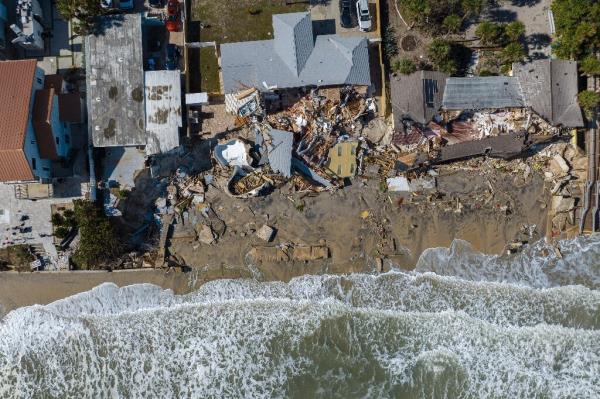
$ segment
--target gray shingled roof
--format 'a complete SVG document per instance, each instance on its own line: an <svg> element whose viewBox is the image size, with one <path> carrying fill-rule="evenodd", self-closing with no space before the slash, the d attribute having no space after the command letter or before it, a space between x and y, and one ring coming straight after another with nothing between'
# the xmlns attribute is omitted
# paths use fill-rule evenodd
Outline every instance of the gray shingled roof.
<svg viewBox="0 0 600 399"><path fill-rule="evenodd" d="M141 18L138 13L100 17L96 35L88 35L85 40L87 103L89 122L94 146L102 147L146 144L145 127L144 85Z"/></svg>
<svg viewBox="0 0 600 399"><path fill-rule="evenodd" d="M350 85L371 85L369 62L368 42L366 38L356 37L344 37L336 35L323 35L314 37L309 13L274 14L273 21L275 40L245 42L224 44L220 45L222 74L226 93L232 93L247 87L256 87L262 91L268 90L263 83L270 87L289 88L309 86Z"/></svg>
<svg viewBox="0 0 600 399"><path fill-rule="evenodd" d="M293 133L275 129L270 129L271 143L268 148L268 156L270 165L273 171L280 173L286 177L291 177L291 163L292 157Z"/></svg>
<svg viewBox="0 0 600 399"><path fill-rule="evenodd" d="M443 97L443 108L447 110L470 110L504 108L520 108L525 106L519 80L511 77L497 76L490 77L474 77L460 78L452 77L447 79L445 91Z"/></svg>
<svg viewBox="0 0 600 399"><path fill-rule="evenodd" d="M395 120L395 126L399 126L400 121L404 118L409 118L417 122L424 124L428 123L441 107L446 83L447 74L434 71L417 71L410 75L400 75L392 76L390 80L390 87L393 111Z"/></svg>
<svg viewBox="0 0 600 399"><path fill-rule="evenodd" d="M524 64L513 64L514 76L519 79L523 92L526 105L531 107L536 113L553 125L561 125L567 127L583 127L583 120L581 110L577 102L578 82L577 63L572 61L544 59Z"/></svg>

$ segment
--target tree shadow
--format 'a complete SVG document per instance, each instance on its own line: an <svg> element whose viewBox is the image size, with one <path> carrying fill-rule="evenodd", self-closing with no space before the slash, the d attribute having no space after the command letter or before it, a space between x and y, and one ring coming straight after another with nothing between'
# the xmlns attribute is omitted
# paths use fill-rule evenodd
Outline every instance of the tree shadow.
<svg viewBox="0 0 600 399"><path fill-rule="evenodd" d="M538 49L544 48L549 46L550 45L552 40L550 36L546 34L540 33L536 33L529 35L526 39L526 43L533 48Z"/></svg>
<svg viewBox="0 0 600 399"><path fill-rule="evenodd" d="M516 12L500 8L495 8L490 10L489 10L488 14L490 19L496 22L504 23L508 23L517 20L517 14Z"/></svg>
<svg viewBox="0 0 600 399"><path fill-rule="evenodd" d="M538 4L542 0L512 0L511 3L513 6L522 7L532 7Z"/></svg>

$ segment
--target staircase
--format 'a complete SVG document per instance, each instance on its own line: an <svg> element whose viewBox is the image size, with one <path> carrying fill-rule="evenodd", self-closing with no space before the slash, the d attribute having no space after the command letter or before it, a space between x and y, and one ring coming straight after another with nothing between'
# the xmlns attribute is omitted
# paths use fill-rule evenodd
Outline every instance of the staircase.
<svg viewBox="0 0 600 399"><path fill-rule="evenodd" d="M17 184L14 186L15 190L15 197L18 199L27 199L28 197L28 189L27 184Z"/></svg>

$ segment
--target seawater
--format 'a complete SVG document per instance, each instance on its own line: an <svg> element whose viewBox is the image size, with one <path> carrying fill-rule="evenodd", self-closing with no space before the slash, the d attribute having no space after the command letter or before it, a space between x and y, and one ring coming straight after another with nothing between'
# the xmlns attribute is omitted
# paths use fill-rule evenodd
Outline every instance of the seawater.
<svg viewBox="0 0 600 399"><path fill-rule="evenodd" d="M467 243L456 241L451 247L426 250L414 271L395 270L384 274L303 276L287 283L244 280L219 280L204 285L197 291L181 297L153 285L144 284L120 288L110 283L48 305L20 308L9 313L0 321L0 398L596 398L600 397L600 235L560 242L558 251L543 241L514 256L488 256L473 251Z"/></svg>

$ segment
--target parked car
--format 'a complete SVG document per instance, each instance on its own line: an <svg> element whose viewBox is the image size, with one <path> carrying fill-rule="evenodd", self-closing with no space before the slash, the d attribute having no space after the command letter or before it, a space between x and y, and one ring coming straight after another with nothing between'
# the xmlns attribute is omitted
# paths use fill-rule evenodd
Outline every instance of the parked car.
<svg viewBox="0 0 600 399"><path fill-rule="evenodd" d="M119 4L119 8L123 10L132 10L134 7L134 0L120 0Z"/></svg>
<svg viewBox="0 0 600 399"><path fill-rule="evenodd" d="M179 49L176 45L172 44L168 44L167 46L166 69L169 70L174 70L178 68L179 67L179 63L180 53Z"/></svg>
<svg viewBox="0 0 600 399"><path fill-rule="evenodd" d="M353 9L351 0L339 0L340 16L340 25L344 28L352 28L356 26L356 22L355 13Z"/></svg>
<svg viewBox="0 0 600 399"><path fill-rule="evenodd" d="M368 0L358 0L356 3L356 7L357 11L359 28L362 31L369 31L372 27L372 23L368 5Z"/></svg>
<svg viewBox="0 0 600 399"><path fill-rule="evenodd" d="M149 3L150 7L155 8L163 8L164 6L164 1L162 0L149 0Z"/></svg>
<svg viewBox="0 0 600 399"><path fill-rule="evenodd" d="M167 7L167 17L165 25L168 31L172 32L179 31L182 25L180 11L180 4L178 0L168 0Z"/></svg>

